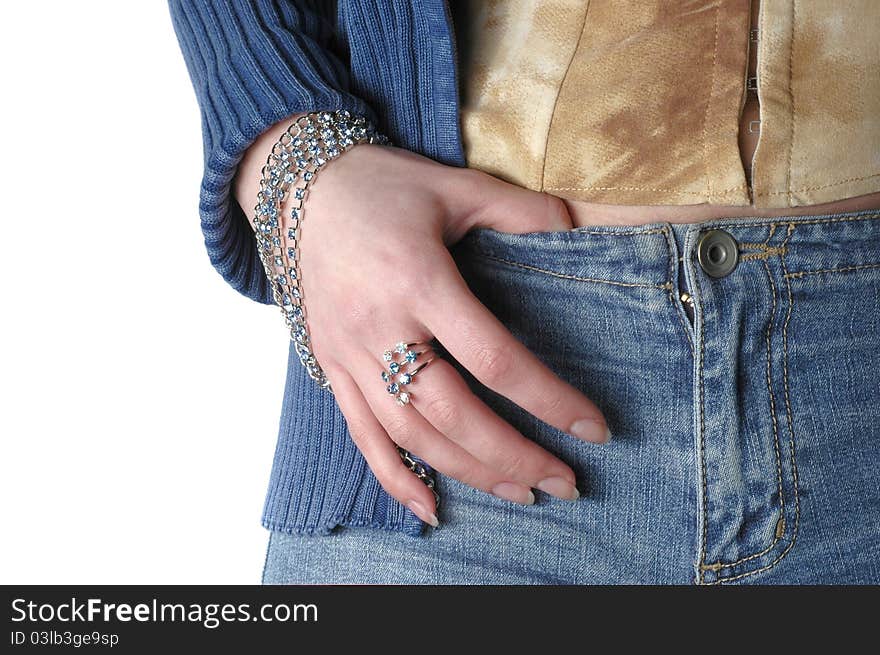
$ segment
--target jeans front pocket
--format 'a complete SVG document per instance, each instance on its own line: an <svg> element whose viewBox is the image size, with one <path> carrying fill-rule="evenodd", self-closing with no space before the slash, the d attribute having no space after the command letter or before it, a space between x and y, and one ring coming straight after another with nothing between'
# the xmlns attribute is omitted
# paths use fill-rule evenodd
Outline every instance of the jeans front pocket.
<svg viewBox="0 0 880 655"><path fill-rule="evenodd" d="M670 370L690 371L690 350L673 307L670 280L673 262L666 229L648 226L513 234L483 228L470 233L454 249L455 260L473 295L523 344L556 374L596 402L605 414L612 432L636 434L656 422L655 414L661 407L646 408L652 413L652 419L639 425L639 414L623 404L637 389L645 388L647 396L659 398L658 389L675 389L679 399L688 396L686 376L669 383ZM503 416L526 434L551 447L561 446L559 431L553 431L511 403L490 392L463 372L476 392ZM571 437L562 438L566 448Z"/></svg>
<svg viewBox="0 0 880 655"><path fill-rule="evenodd" d="M577 237L581 234L577 229L554 231L538 231L522 233L514 233L496 230L493 228L483 227L473 229L455 246L456 250L466 249L471 253L523 265L541 268L555 264L551 269L562 273L565 260L584 242Z"/></svg>
<svg viewBox="0 0 880 655"><path fill-rule="evenodd" d="M669 246L670 238L667 225L649 225L641 227L613 226L578 227L568 230L519 233L502 232L491 228L475 228L451 249L456 259L480 257L519 268L582 281L637 286L663 286L669 282L672 263Z"/></svg>
<svg viewBox="0 0 880 655"><path fill-rule="evenodd" d="M480 228L458 243L454 256L468 288L508 331L556 375L580 391L601 409L613 436L606 446L583 442L547 424L473 378L465 368L454 362L476 395L513 427L573 468L582 498L573 504L540 495L536 506L505 512L505 534L522 535L535 544L534 552L562 552L545 565L570 569L567 579L595 581L607 580L690 579L695 525L690 508L695 501L692 428L691 423L693 358L674 308L670 279L677 259L668 226L620 227L515 234ZM663 557L633 558L632 552L646 552L663 543ZM529 393L542 394L541 383L524 380Z"/></svg>

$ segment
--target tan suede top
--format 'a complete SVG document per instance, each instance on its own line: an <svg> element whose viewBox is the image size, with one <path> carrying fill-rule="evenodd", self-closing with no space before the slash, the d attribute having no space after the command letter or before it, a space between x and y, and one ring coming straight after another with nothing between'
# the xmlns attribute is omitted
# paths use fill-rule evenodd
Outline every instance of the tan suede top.
<svg viewBox="0 0 880 655"><path fill-rule="evenodd" d="M739 118L746 92L750 30L750 0L461 0L455 4L464 147L468 164L519 185L571 199L618 204L753 204L738 145ZM880 0L761 0L758 11L757 78L761 124L752 170L754 206L768 208L816 204L880 191Z"/></svg>

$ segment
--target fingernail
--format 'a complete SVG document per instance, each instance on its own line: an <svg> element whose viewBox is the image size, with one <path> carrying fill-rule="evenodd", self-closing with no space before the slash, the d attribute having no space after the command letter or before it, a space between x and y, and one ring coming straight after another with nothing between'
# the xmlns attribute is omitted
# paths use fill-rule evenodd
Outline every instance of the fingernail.
<svg viewBox="0 0 880 655"><path fill-rule="evenodd" d="M522 484L507 482L502 482L493 487L492 492L494 495L513 502L526 505L531 505L535 503L535 498L531 489Z"/></svg>
<svg viewBox="0 0 880 655"><path fill-rule="evenodd" d="M580 495L576 487L566 480L559 477L551 477L540 481L537 485L538 489L558 498L568 500L576 500Z"/></svg>
<svg viewBox="0 0 880 655"><path fill-rule="evenodd" d="M574 422L569 429L569 433L578 438L588 441L598 443L606 443L611 439L611 435L610 431L605 423L599 420L589 419L581 419Z"/></svg>
<svg viewBox="0 0 880 655"><path fill-rule="evenodd" d="M436 515L417 501L412 500L407 503L407 506L422 520L435 528L439 526L439 521Z"/></svg>

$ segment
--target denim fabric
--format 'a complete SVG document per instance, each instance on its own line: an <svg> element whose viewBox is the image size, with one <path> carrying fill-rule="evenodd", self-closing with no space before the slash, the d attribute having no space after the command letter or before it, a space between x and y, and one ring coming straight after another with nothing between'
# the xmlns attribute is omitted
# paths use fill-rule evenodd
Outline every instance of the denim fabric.
<svg viewBox="0 0 880 655"><path fill-rule="evenodd" d="M760 583L879 583L880 575L880 212L872 210L818 216L722 219L691 225L604 226L516 235L478 228L453 247L453 254L472 290L511 331L562 377L581 389L603 409L614 437L606 447L583 443L548 426L464 374L475 391L501 416L575 468L582 497L576 502L558 500L537 491L535 506L516 506L438 474L441 527L418 536L369 527L340 527L326 535L292 535L272 531L264 572L264 583ZM725 230L739 242L740 264L726 277L711 279L696 262L695 247L701 234L712 227ZM684 291L694 298L693 319L679 296Z"/></svg>

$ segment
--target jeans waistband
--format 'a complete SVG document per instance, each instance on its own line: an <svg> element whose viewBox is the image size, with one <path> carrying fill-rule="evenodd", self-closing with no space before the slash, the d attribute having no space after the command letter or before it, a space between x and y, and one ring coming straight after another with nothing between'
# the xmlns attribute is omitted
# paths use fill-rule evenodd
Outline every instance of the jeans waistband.
<svg viewBox="0 0 880 655"><path fill-rule="evenodd" d="M738 243L740 262L760 261L772 256L783 255L789 274L794 275L880 265L880 209L870 209L817 215L719 218L698 223L677 224L661 222L637 226L587 226L565 231L535 232L516 234L485 228L473 229L461 242L462 246L472 248L484 255L516 265L566 277L625 286L667 288L676 277L674 271L679 257L692 255L701 234L716 229L727 231Z"/></svg>

